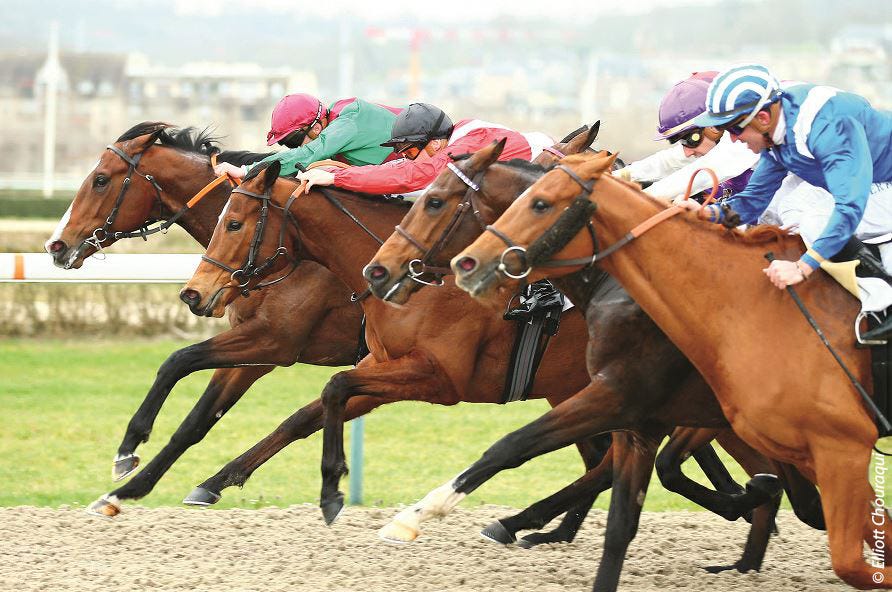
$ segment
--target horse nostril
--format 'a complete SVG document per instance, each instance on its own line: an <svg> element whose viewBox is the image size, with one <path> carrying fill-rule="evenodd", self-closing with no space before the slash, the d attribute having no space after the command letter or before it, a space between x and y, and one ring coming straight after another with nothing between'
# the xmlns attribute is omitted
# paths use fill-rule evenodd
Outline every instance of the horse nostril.
<svg viewBox="0 0 892 592"><path fill-rule="evenodd" d="M49 244L48 250L52 254L56 254L61 252L65 250L67 246L65 242L61 240L56 240Z"/></svg>
<svg viewBox="0 0 892 592"><path fill-rule="evenodd" d="M180 299L189 306L193 306L199 303L201 298L200 294L196 290L187 288L181 291L180 295Z"/></svg>
<svg viewBox="0 0 892 592"><path fill-rule="evenodd" d="M364 271L364 275L367 280L371 282L384 282L389 276L389 272L384 266L377 264L369 264Z"/></svg>
<svg viewBox="0 0 892 592"><path fill-rule="evenodd" d="M465 256L458 260L456 264L459 269L464 272L470 272L474 270L477 264L477 262L474 258L469 256Z"/></svg>

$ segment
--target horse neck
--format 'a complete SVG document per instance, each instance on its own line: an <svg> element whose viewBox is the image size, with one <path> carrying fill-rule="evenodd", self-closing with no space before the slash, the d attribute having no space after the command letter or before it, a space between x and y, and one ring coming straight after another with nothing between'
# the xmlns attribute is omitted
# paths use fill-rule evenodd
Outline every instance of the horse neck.
<svg viewBox="0 0 892 592"><path fill-rule="evenodd" d="M761 270L767 265L763 255L773 249L779 258L796 259L802 251L800 242L787 240L758 243L730 237L717 227L695 219L689 212L667 220L602 261L601 266L618 280L630 295L705 375L708 368L716 369L717 358L729 367L739 362L740 356L734 354L744 344L763 343L770 332L772 342L765 347L774 351L796 351L815 340L807 323L793 322L798 314L787 295L770 285ZM593 217L602 249L661 209L655 202L612 177L604 177L597 184L598 208ZM803 298L825 326L825 333L837 335L841 341L851 334L850 323L858 308L857 302L824 277L818 277L801 291ZM772 330L783 326L783 331Z"/></svg>
<svg viewBox="0 0 892 592"><path fill-rule="evenodd" d="M145 172L154 176L163 189L162 200L167 210L166 217L171 217L202 189L215 178L209 159L202 155L187 153L171 148L164 148L162 158L151 161L152 168L146 167ZM205 248L209 245L219 216L228 199L231 190L229 183L223 183L215 188L177 220L177 224Z"/></svg>
<svg viewBox="0 0 892 592"><path fill-rule="evenodd" d="M318 191L311 191L308 195L300 196L291 209L297 222L297 244L291 246L298 248L301 258L314 260L330 270L356 293L365 292L367 284L361 272L380 247L379 243L336 207ZM381 239L385 239L392 233L394 226L400 222L406 210L395 204L362 197L328 188L329 193L341 202L343 206ZM290 231L294 238L295 229Z"/></svg>

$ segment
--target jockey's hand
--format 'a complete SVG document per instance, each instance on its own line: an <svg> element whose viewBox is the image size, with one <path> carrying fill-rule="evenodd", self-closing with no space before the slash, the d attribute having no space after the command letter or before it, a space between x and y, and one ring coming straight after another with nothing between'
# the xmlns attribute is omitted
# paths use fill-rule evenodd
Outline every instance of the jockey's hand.
<svg viewBox="0 0 892 592"><path fill-rule="evenodd" d="M306 187L305 192L309 193L313 186L326 186L334 184L334 173L330 171L321 168L317 168L299 173L296 177L299 181L306 182Z"/></svg>
<svg viewBox="0 0 892 592"><path fill-rule="evenodd" d="M227 174L234 178L240 179L245 176L245 172L243 168L244 167L236 166L230 163L218 163L214 168L214 175L220 176Z"/></svg>
<svg viewBox="0 0 892 592"><path fill-rule="evenodd" d="M677 206L690 211L695 211L701 209L701 204L693 199L684 199L680 196L672 200L672 205Z"/></svg>
<svg viewBox="0 0 892 592"><path fill-rule="evenodd" d="M771 282L779 289L783 289L788 286L797 284L805 280L814 271L809 265L799 261L773 260L769 266L763 270Z"/></svg>

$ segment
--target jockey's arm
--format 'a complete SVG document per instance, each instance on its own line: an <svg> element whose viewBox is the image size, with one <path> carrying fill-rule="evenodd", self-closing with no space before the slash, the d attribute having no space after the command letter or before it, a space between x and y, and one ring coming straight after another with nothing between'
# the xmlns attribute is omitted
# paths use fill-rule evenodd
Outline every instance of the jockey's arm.
<svg viewBox="0 0 892 592"><path fill-rule="evenodd" d="M787 174L786 168L765 151L760 158L755 170L744 190L725 201L726 205L739 215L741 224L755 224L768 206ZM717 206L707 206L706 210L713 221L721 222L725 212Z"/></svg>
<svg viewBox="0 0 892 592"><path fill-rule="evenodd" d="M832 194L835 204L833 212L819 238L815 240L809 253L802 258L810 265L817 266L819 261L813 254L825 259L835 256L853 235L864 214L873 177L873 161L864 128L859 122L848 116L828 121L820 129L813 126L808 142L808 147L822 169L827 189Z"/></svg>
<svg viewBox="0 0 892 592"><path fill-rule="evenodd" d="M355 123L348 118L339 118L333 121L320 132L319 136L302 146L276 153L265 158L260 163L276 160L281 162L281 169L280 176L286 176L291 175L299 171L298 164L304 167L314 162L334 157L342 151L357 134ZM254 163L248 167L249 171L254 166L259 163Z"/></svg>
<svg viewBox="0 0 892 592"><path fill-rule="evenodd" d="M648 194L660 198L671 199L684 194L691 177L697 169L708 168L714 171L721 182L737 177L757 164L759 156L751 151L744 143L732 141L729 137L725 137L711 150L706 154L679 169L665 178L657 181L643 191ZM691 193L693 196L712 187L711 179L706 173L701 173L695 178Z"/></svg>
<svg viewBox="0 0 892 592"><path fill-rule="evenodd" d="M613 174L628 181L641 182L650 182L662 179L696 160L694 156L689 157L685 156L683 147L679 142L669 148L663 149L652 155L634 162Z"/></svg>

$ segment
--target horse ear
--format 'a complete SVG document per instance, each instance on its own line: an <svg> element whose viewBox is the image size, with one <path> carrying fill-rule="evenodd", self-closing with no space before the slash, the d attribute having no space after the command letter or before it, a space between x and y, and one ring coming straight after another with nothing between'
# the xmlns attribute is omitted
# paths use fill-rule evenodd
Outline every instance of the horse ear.
<svg viewBox="0 0 892 592"><path fill-rule="evenodd" d="M278 179L281 169L281 162L278 160L274 160L264 169L264 192L269 191L272 186Z"/></svg>
<svg viewBox="0 0 892 592"><path fill-rule="evenodd" d="M498 160L506 144L507 138L502 138L479 150L473 154L469 160L469 164L474 170L479 171L485 169Z"/></svg>
<svg viewBox="0 0 892 592"><path fill-rule="evenodd" d="M587 135L586 139L585 148L589 148L596 139L599 133L601 122L602 121L598 120L592 126Z"/></svg>

